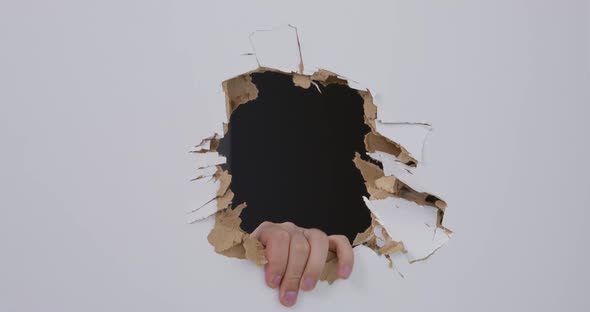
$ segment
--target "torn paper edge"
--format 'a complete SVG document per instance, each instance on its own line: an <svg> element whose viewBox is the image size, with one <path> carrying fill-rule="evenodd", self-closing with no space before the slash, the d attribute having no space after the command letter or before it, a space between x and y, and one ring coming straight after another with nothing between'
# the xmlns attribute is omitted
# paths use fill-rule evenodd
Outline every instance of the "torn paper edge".
<svg viewBox="0 0 590 312"><path fill-rule="evenodd" d="M384 131L392 133L393 134L385 133L384 135L393 140L403 145L405 141L407 150L408 149L411 156L419 160L420 163L424 164L426 159L425 154L426 146L429 136L434 131L434 127L430 123L414 122L388 122L380 120L377 120L377 131L383 132ZM411 132L411 136L407 134Z"/></svg>
<svg viewBox="0 0 590 312"><path fill-rule="evenodd" d="M206 218L208 213L216 216L215 225L207 239L219 254L242 259L246 258L258 264L266 263L264 256L264 248L239 227L241 220L239 216L246 204L242 203L232 209L233 192L231 190L231 175L216 164L215 178L226 182L221 183L215 198L217 204L200 215L200 219ZM389 198L402 198L422 206L429 206L437 209L436 227L450 235L452 231L442 225L444 214L447 204L441 199L429 193L417 191L394 175L386 176L383 169L371 162L364 161L357 152L353 161L362 175L370 197L367 201ZM299 72L288 72L261 66L253 70L226 80L222 84L225 95L227 119L229 123L231 114L240 106L257 98L258 90L252 81L251 73L275 72L293 76L293 85L306 89L314 85L319 91L318 82L324 85L333 84L342 84L350 87L348 79L328 70L320 69L309 76L303 73L302 56ZM384 159L376 159L370 155L384 154L393 156L397 162L408 168L415 168L419 162L402 145L380 134L377 130L376 122L384 123L377 119L377 108L369 89L362 90L356 89L363 100L365 122L370 128L364 139L367 154L378 162L383 163ZM396 240L390 236L387 229L376 216L367 203L372 219L371 226L355 238L353 246L363 245L388 259L390 267L394 266L392 255L408 253L404 241ZM216 152L220 138L215 134L197 145L193 152L198 153ZM326 280L331 284L336 278L336 266L337 260L335 254L331 253L320 280ZM424 260L426 258L412 259L410 263ZM442 245L432 250L428 257L437 251ZM227 133L228 123L224 123L224 134Z"/></svg>

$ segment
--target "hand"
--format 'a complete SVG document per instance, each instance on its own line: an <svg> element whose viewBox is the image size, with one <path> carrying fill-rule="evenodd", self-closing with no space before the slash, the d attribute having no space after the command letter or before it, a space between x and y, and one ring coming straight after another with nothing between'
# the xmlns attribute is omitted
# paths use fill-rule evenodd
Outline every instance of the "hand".
<svg viewBox="0 0 590 312"><path fill-rule="evenodd" d="M286 306L293 306L296 302L299 289L306 290L313 290L323 270L329 250L334 251L338 259L338 278L347 279L352 271L354 259L352 247L348 239L342 235L332 235L328 236L323 232L317 229L304 229L290 222L281 223L263 222L250 235L259 240L265 247L265 256L268 262L265 268L265 281L272 288L279 287L279 301Z"/></svg>

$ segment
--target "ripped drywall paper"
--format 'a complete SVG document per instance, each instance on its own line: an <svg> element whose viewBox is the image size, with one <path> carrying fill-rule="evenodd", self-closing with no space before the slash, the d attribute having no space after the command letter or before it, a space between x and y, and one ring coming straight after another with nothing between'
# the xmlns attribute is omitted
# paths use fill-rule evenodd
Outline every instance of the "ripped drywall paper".
<svg viewBox="0 0 590 312"><path fill-rule="evenodd" d="M443 226L444 213L447 205L443 200L406 183L404 178L411 174L422 158L423 141L430 130L430 125L422 124L418 135L423 140L416 143L412 142L409 149L379 132L387 124L377 120L377 107L369 90L361 90L350 87L348 80L331 71L321 69L309 74L304 74L303 61L299 52L298 72L289 72L263 66L223 82L227 120L223 125L224 135L216 133L200 142L193 151L200 159L196 180L206 179L217 186L215 193L201 206L191 211L194 222L215 214L215 225L207 238L216 252L231 257L248 259L258 264L266 263L263 246L244 229L243 217L260 206L260 197L254 198L252 203L245 201L244 188L236 188L244 179L244 169L233 175L241 161L236 155L244 143L234 132L243 133L235 130L246 115L247 109L264 108L261 101L282 101L276 90L285 90L304 97L306 102L326 103L333 101L342 106L327 106L331 110L319 112L312 107L303 112L316 121L302 120L321 128L321 121L342 109L346 109L347 100L339 100L338 96L346 94L342 99L358 99L363 133L346 162L362 178L363 194L357 199L367 216L367 223L352 236L348 235L354 246L365 246L388 259L391 266L396 266L395 261L417 262L428 258L449 240L452 232ZM260 168L264 167L265 161L289 155L289 145L281 145L282 154L274 152L273 147L280 139L271 140L269 133L273 128L266 129L261 126L263 132L257 133L258 143L247 142L249 151L262 150L258 157ZM332 283L335 279L337 258L332 252L327 260L321 279ZM269 119L248 119L249 125L281 125ZM273 170L269 171L268 179L285 174L279 164L273 163ZM320 149L323 141L314 142L304 141L301 145L309 144ZM280 81L283 85L265 85L265 77L270 77L269 81ZM246 221L255 224L265 220L248 217ZM281 210L282 206L276 202L267 209ZM318 153L307 153L311 158L310 162L315 161ZM265 115L258 111L251 114L252 118ZM331 135L339 136L327 130L323 130ZM337 196L335 191L326 196ZM384 219L396 221L386 223ZM339 151L337 147L329 152ZM335 230L328 227L327 232Z"/></svg>

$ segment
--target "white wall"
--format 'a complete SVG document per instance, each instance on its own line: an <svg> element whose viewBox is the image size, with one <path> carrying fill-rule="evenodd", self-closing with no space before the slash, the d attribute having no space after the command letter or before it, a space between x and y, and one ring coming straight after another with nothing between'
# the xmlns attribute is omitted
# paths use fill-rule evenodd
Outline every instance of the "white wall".
<svg viewBox="0 0 590 312"><path fill-rule="evenodd" d="M219 99L220 81L253 67L253 60L238 55L250 51L246 37L252 30L290 23L299 26L305 62L326 67L367 85L379 93L381 119L432 122L437 130L428 139L424 185L450 203L445 222L458 234L427 263L417 264L404 281L368 250L357 248L357 264L351 280L301 295L296 311L358 311L384 309L406 311L587 310L588 260L589 147L590 61L590 4L586 1L545 0L459 1L162 1L1 1L0 6L0 195L0 311L280 311L275 291L264 288L262 271L247 262L233 260L214 254L205 239L212 221L187 226L185 212L195 206L205 189L187 181L194 175L194 158L187 153L189 148L218 127L225 111Z"/></svg>

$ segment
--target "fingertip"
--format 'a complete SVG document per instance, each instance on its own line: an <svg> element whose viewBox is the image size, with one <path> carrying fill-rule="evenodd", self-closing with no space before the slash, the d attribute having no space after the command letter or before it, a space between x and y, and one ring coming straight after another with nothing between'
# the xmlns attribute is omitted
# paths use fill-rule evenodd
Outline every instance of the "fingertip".
<svg viewBox="0 0 590 312"><path fill-rule="evenodd" d="M271 288L275 288L279 287L282 279L282 275L274 273L270 270L269 266L267 265L265 269L265 278L267 285Z"/></svg>
<svg viewBox="0 0 590 312"><path fill-rule="evenodd" d="M309 291L314 289L317 283L317 280L313 278L309 277L305 277L307 278L304 278L301 284L301 289L305 291Z"/></svg>
<svg viewBox="0 0 590 312"><path fill-rule="evenodd" d="M297 300L297 292L295 291L286 291L280 298L279 300L284 306L289 307L294 306Z"/></svg>
<svg viewBox="0 0 590 312"><path fill-rule="evenodd" d="M280 284L282 279L282 276L278 275L273 275L270 280L269 286L272 288L276 288L279 287Z"/></svg>
<svg viewBox="0 0 590 312"><path fill-rule="evenodd" d="M338 270L337 274L338 278L343 279L348 279L351 274L354 262L354 252L349 240L345 236L339 235L334 235L330 237L330 241L331 245L330 248L336 252L338 259Z"/></svg>
<svg viewBox="0 0 590 312"><path fill-rule="evenodd" d="M352 267L348 265L343 265L339 267L338 273L338 277L342 279L348 279L351 274L352 270Z"/></svg>

